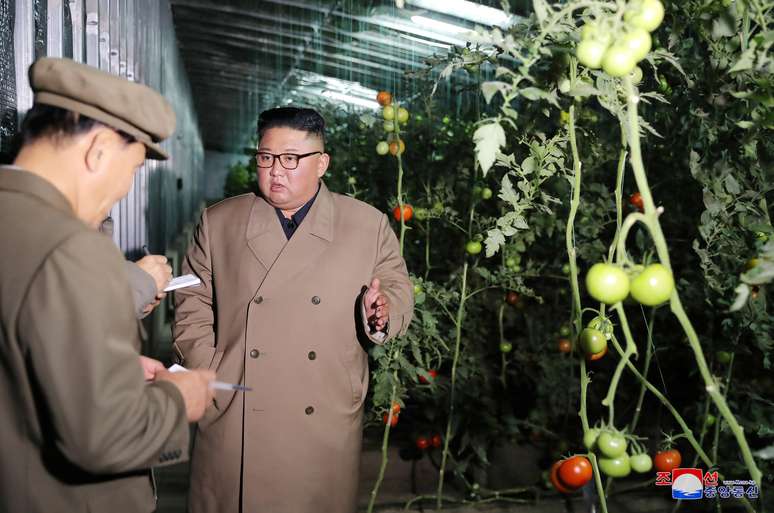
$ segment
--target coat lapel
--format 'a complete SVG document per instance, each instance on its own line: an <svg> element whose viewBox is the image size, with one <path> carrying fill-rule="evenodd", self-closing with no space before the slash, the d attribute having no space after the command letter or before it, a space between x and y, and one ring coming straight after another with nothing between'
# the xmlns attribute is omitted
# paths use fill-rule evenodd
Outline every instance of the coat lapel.
<svg viewBox="0 0 774 513"><path fill-rule="evenodd" d="M286 244L287 240L277 218L274 208L262 198L257 197L251 211L246 233L247 245L266 271L270 270Z"/></svg>
<svg viewBox="0 0 774 513"><path fill-rule="evenodd" d="M308 267L315 263L333 239L334 217L334 206L332 194L322 182L318 196L304 220L289 241L284 244L272 261L267 275L259 289L265 294L269 294L274 290L281 288ZM264 238L259 236L251 240L250 247L262 262L271 258L274 252L255 247L263 242ZM285 236L272 208L270 207L272 220L277 232L284 242ZM276 244L272 235L271 243Z"/></svg>

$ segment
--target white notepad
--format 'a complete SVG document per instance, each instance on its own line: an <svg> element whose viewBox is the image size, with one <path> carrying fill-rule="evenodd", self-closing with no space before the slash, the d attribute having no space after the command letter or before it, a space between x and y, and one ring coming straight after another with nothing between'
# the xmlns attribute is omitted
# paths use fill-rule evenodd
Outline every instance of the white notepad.
<svg viewBox="0 0 774 513"><path fill-rule="evenodd" d="M181 288L198 285L202 282L200 279L194 275L190 274L174 277L169 283L167 287L163 289L165 293L171 291Z"/></svg>

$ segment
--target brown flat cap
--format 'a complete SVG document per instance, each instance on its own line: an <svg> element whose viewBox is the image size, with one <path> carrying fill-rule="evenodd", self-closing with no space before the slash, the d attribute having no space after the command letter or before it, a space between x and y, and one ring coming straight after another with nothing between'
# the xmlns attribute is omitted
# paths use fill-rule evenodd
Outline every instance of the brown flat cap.
<svg viewBox="0 0 774 513"><path fill-rule="evenodd" d="M79 113L132 136L147 147L147 159L164 160L169 157L158 144L172 134L175 128L175 115L171 106L159 93L148 87L69 59L55 58L41 58L31 65L29 72L30 85L35 94L34 102L53 106Z"/></svg>

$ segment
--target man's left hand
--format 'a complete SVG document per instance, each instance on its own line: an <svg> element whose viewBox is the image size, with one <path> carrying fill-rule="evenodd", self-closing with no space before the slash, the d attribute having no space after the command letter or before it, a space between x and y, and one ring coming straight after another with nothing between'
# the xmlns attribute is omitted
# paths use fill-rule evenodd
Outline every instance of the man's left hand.
<svg viewBox="0 0 774 513"><path fill-rule="evenodd" d="M387 296L382 293L380 289L380 279L374 278L363 296L366 318L369 325L374 331L383 332L389 319L389 304Z"/></svg>
<svg viewBox="0 0 774 513"><path fill-rule="evenodd" d="M160 370L165 370L165 366L159 361L148 357L143 356L139 356L141 365L143 369L144 373L144 377L146 381L151 381L155 379L156 373Z"/></svg>

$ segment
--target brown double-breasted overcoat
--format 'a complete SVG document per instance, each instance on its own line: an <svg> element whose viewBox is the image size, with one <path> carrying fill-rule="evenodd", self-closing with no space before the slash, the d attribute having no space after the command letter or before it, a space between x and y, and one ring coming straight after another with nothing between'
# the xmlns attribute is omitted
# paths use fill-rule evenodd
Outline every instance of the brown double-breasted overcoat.
<svg viewBox="0 0 774 513"><path fill-rule="evenodd" d="M368 364L363 345L377 340L362 333L361 292L376 276L390 302L388 339L407 330L413 311L413 291L396 237L383 213L360 201L330 192L323 183L309 212L290 240L286 239L274 208L261 198L248 194L226 200L205 210L183 267L201 278L204 286L176 291L175 349L184 366L215 369L220 380L245 384L253 389L249 393L217 392L216 401L199 424L192 459L189 507L192 513L235 513L241 511L252 513L346 513L355 512L362 431L363 404L368 384Z"/></svg>

